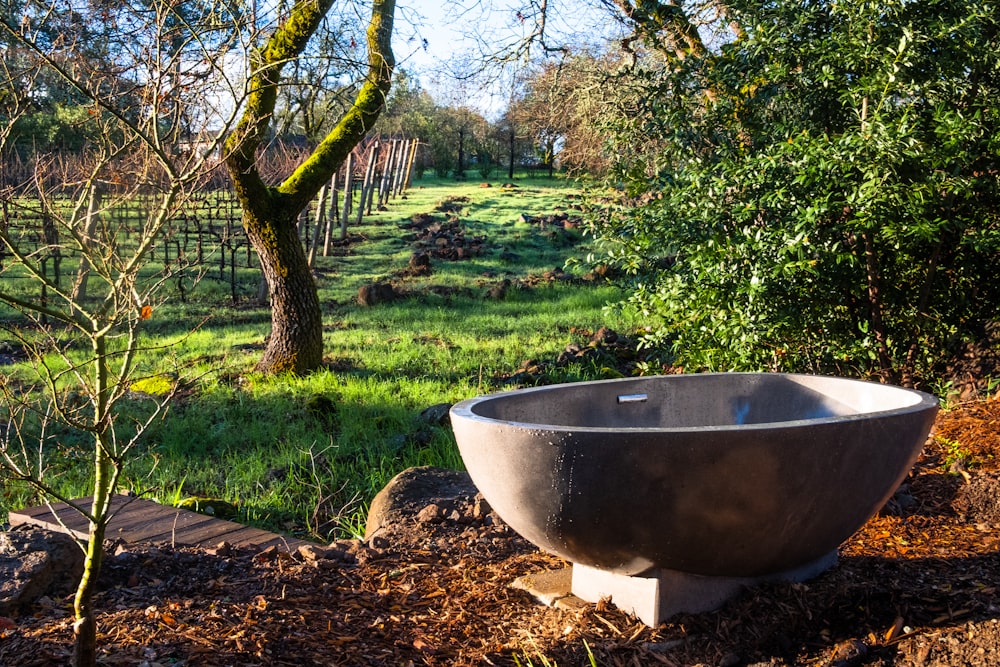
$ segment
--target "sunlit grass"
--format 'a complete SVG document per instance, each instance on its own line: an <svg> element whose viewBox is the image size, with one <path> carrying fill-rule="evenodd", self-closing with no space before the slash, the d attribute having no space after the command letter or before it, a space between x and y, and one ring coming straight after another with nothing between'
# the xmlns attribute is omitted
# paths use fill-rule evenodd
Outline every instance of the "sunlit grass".
<svg viewBox="0 0 1000 667"><path fill-rule="evenodd" d="M581 341L580 330L632 326L603 310L620 295L612 286L574 281L539 282L528 279L586 254L586 239L576 234L547 235L520 215L544 215L571 206L572 183L540 180L509 190L437 181L416 182L405 198L350 230L351 240L334 256L317 258L317 279L324 311L327 369L304 377L262 377L253 372L269 330L269 311L254 303L260 271L241 267L238 273L239 297L234 304L227 276L208 271L200 283L186 287L184 303L177 288L168 282L152 317L144 324L139 376L158 386L164 377L178 378L181 390L166 417L148 431L122 482L125 487L169 503L190 495L221 498L238 506L239 519L262 527L325 539L362 530L368 501L394 475L410 465L462 466L449 427L420 419L425 408L508 387L504 380L529 359L555 359L568 343ZM434 260L430 277L400 277L413 251L402 228L416 213L430 213L443 223L449 216L432 210L446 198L467 197L457 215L467 234L486 237L483 253L464 261ZM90 493L84 442L66 432L51 452L52 473L60 475L60 491L72 496ZM391 302L363 308L355 302L359 286L377 280L392 280L402 296ZM39 500L9 481L0 494L0 519L11 508ZM571 365L556 370L550 381L575 380L594 376L595 370ZM513 282L503 299L487 299L488 288L505 278ZM137 395L127 408L141 416L147 398Z"/></svg>

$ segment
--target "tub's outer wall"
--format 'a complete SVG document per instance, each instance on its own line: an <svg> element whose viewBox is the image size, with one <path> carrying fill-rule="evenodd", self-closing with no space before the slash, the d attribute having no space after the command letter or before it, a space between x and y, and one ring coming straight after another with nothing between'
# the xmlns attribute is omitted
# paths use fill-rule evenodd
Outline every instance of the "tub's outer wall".
<svg viewBox="0 0 1000 667"><path fill-rule="evenodd" d="M537 426L470 418L461 409L453 411L452 423L468 472L491 505L516 531L540 547L574 562L632 576L656 567L709 576L758 577L793 569L828 554L844 541L885 503L911 468L933 422L937 407L926 403L911 410L866 418L729 429L625 430L618 432L584 429L546 431Z"/></svg>

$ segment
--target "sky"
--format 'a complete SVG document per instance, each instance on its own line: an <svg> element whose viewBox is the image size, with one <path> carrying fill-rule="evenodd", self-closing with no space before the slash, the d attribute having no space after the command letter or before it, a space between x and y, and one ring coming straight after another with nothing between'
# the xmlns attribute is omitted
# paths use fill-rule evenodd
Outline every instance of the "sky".
<svg viewBox="0 0 1000 667"><path fill-rule="evenodd" d="M398 67L418 76L422 86L441 104L464 104L490 115L505 106L510 96L511 84L502 80L459 81L449 74L464 59L479 57L483 52L515 44L531 31L534 21L527 7L527 0L397 0L393 48ZM614 30L613 22L603 13L582 0L548 0L549 14L546 29L551 41L576 47L588 41L596 41Z"/></svg>

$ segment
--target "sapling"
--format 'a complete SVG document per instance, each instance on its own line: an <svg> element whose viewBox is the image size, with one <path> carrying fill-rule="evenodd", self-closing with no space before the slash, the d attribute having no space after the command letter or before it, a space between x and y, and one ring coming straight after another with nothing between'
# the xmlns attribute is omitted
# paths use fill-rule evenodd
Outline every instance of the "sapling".
<svg viewBox="0 0 1000 667"><path fill-rule="evenodd" d="M143 359L156 352L141 334L145 322L156 318L161 286L185 267L181 256L157 269L152 264L153 252L193 191L219 163L221 143L236 116L240 97L222 67L243 19L223 4L124 3L90 9L54 2L28 6L16 19L0 15L0 140L0 159L28 166L17 179L6 173L0 187L4 216L0 229L0 302L21 314L7 326L31 362L1 381L6 427L0 435L0 465L7 477L33 487L47 499L63 500L89 520L88 537L81 541L86 564L74 598L75 666L96 664L96 618L93 600L113 498L126 465L149 425L164 413L173 391L145 403L142 416L129 416L124 409ZM56 121L62 108L73 108L77 122L69 128L80 145L62 152L34 150L34 136L25 137L38 116L48 113ZM93 497L85 503L63 496L53 473L66 454L83 463L92 481ZM231 107L206 102L207 91L221 88L236 96Z"/></svg>

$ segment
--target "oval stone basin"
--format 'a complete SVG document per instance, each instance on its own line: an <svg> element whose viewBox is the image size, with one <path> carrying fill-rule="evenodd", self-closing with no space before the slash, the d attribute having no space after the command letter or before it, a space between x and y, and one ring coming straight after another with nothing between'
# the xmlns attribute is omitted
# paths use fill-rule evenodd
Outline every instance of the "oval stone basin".
<svg viewBox="0 0 1000 667"><path fill-rule="evenodd" d="M835 377L758 373L726 373L662 376L556 385L505 392L463 401L452 408L451 421L465 466L488 502L512 528L539 547L577 564L621 575L637 575L662 569L709 577L760 578L831 561L831 554L890 498L917 458L934 420L938 402L931 395L887 385Z"/></svg>

